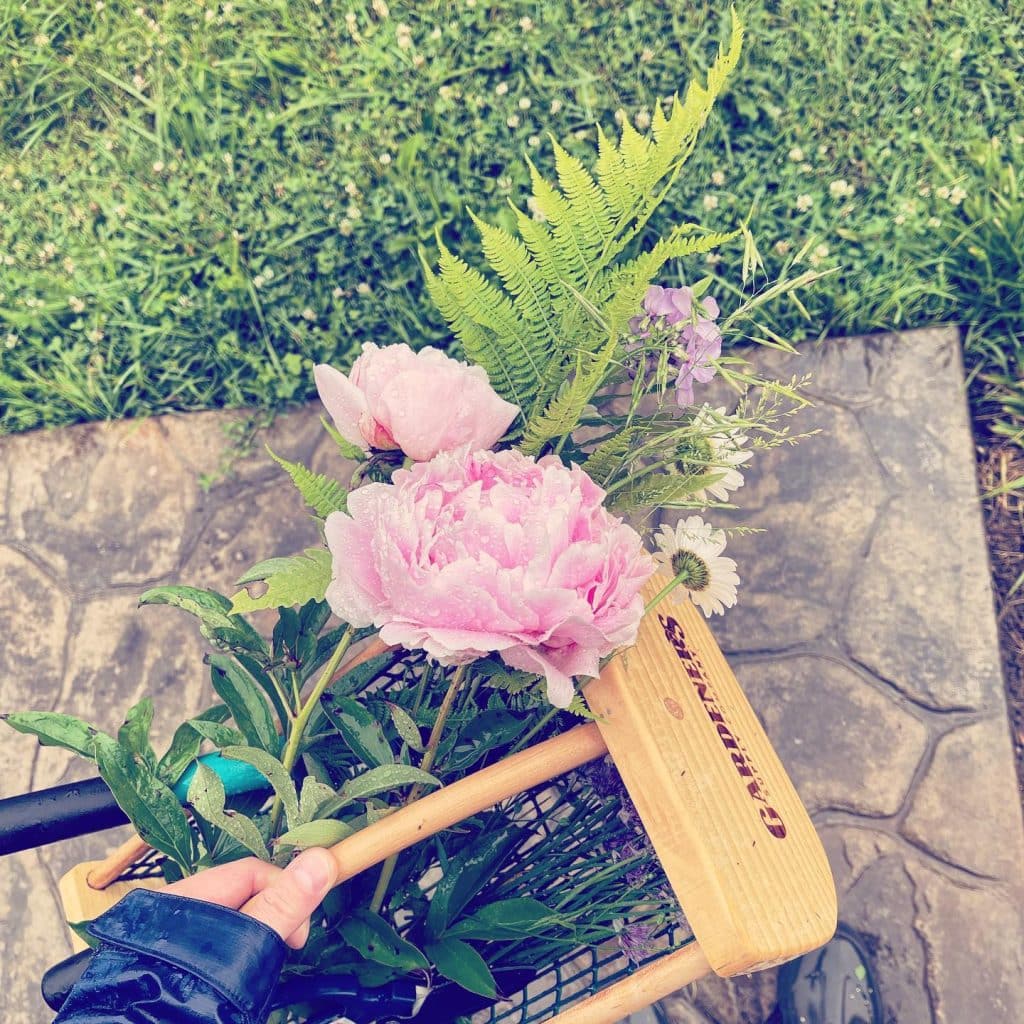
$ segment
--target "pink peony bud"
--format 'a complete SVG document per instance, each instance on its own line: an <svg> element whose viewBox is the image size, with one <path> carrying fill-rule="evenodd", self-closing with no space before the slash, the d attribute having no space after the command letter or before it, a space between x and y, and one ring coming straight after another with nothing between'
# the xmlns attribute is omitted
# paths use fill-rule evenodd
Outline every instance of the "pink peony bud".
<svg viewBox="0 0 1024 1024"><path fill-rule="evenodd" d="M459 450L395 473L391 484L369 484L349 494L348 513L333 513L326 522L326 538L333 557L333 578L325 595L335 613L355 627L376 625L384 642L425 650L442 665L462 664L496 651L509 666L545 675L551 703L565 708L574 696L572 676L597 676L600 658L634 641L644 607L640 589L654 569L637 533L602 507L604 492L578 467L566 468L554 455L536 461L513 449L499 452Z"/></svg>
<svg viewBox="0 0 1024 1024"><path fill-rule="evenodd" d="M343 438L363 449L399 449L415 461L426 461L439 453L469 444L474 449L491 447L499 440L520 410L504 400L491 388L486 372L480 367L456 361L439 350L427 347L416 353L405 343L381 347L367 342L347 377L326 363L316 366L314 373L319 396Z"/></svg>

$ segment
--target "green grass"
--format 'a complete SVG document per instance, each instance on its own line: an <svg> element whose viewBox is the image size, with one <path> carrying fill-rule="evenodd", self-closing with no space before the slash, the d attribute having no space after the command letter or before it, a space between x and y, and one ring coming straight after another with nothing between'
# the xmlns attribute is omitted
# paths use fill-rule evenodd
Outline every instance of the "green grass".
<svg viewBox="0 0 1024 1024"><path fill-rule="evenodd" d="M445 337L425 295L415 251L441 225L452 244L470 227L463 203L492 218L525 190L524 152L547 164L544 133L572 134L579 151L594 146L594 122L610 127L617 109L636 121L703 67L725 32L726 11L713 4L581 1L393 4L389 15L328 0L167 1L161 5L73 0L0 1L0 433L91 419L216 406L279 405L311 394L311 364L327 358L343 364L363 341L437 341ZM795 260L837 270L797 304L771 308L772 328L792 339L954 320L969 325L965 345L981 398L1007 418L1022 411L1021 196L1010 167L1024 129L1022 20L994 0L740 3L748 29L746 57L665 215L727 228L748 217L771 276ZM723 307L739 284L740 244L713 266ZM708 271L701 263L678 270L690 280Z"/></svg>

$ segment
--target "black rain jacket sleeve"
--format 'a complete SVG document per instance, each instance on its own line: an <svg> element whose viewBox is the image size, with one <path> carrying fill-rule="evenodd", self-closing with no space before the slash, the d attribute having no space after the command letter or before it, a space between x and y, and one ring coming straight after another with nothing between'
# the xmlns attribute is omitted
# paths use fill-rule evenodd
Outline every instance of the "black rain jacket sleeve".
<svg viewBox="0 0 1024 1024"><path fill-rule="evenodd" d="M127 894L117 905L88 925L88 932L102 944L84 974L74 986L53 1024L264 1024L288 948L278 935L256 919L203 901L140 889Z"/></svg>

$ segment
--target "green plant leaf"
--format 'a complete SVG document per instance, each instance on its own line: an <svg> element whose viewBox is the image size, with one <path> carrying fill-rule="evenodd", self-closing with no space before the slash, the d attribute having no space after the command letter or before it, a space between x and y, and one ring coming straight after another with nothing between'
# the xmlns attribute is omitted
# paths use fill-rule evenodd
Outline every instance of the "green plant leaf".
<svg viewBox="0 0 1024 1024"><path fill-rule="evenodd" d="M276 754L280 744L262 689L236 662L224 656L214 655L209 658L212 684L215 691L228 707L235 722L249 744Z"/></svg>
<svg viewBox="0 0 1024 1024"><path fill-rule="evenodd" d="M391 764L396 759L380 724L363 704L349 697L338 696L332 691L327 691L321 699L321 708L329 720L339 732L347 745L369 767Z"/></svg>
<svg viewBox="0 0 1024 1024"><path fill-rule="evenodd" d="M422 952L415 946L403 939L394 928L379 915L362 908L354 911L339 929L346 942L367 960L406 971L417 970L429 970L429 962Z"/></svg>
<svg viewBox="0 0 1024 1024"><path fill-rule="evenodd" d="M267 591L254 599L245 588L234 595L232 601L232 611L240 613L263 609L304 605L310 600L322 601L332 577L332 555L326 548L309 548L301 555L269 559L254 566L237 581L239 585L260 581L266 581Z"/></svg>
<svg viewBox="0 0 1024 1024"><path fill-rule="evenodd" d="M392 702L386 702L396 729L403 741L413 750L419 753L423 753L424 747L423 740L419 728L405 709Z"/></svg>
<svg viewBox="0 0 1024 1024"><path fill-rule="evenodd" d="M318 813L325 817L331 816L350 803L360 800L364 800L395 789L410 785L418 785L434 787L442 785L439 779L417 768L403 764L393 764L373 768L349 780L333 798L321 806Z"/></svg>
<svg viewBox="0 0 1024 1024"><path fill-rule="evenodd" d="M243 746L225 747L222 753L224 757L248 763L267 778L283 806L287 822L290 828L296 828L300 823L299 804L295 786L288 772L280 761L263 750Z"/></svg>
<svg viewBox="0 0 1024 1024"><path fill-rule="evenodd" d="M191 721L191 725L201 738L209 741L219 748L244 745L246 739L239 730L220 722L206 721L198 719Z"/></svg>
<svg viewBox="0 0 1024 1024"><path fill-rule="evenodd" d="M434 891L425 920L426 935L437 939L485 883L491 879L503 861L510 855L515 844L518 840L517 834L510 828L505 828L482 838L474 846L448 862L443 876Z"/></svg>
<svg viewBox="0 0 1024 1024"><path fill-rule="evenodd" d="M289 830L280 836L276 842L280 845L287 845L304 849L310 847L329 847L354 834L355 830L351 825L332 819L305 822Z"/></svg>
<svg viewBox="0 0 1024 1024"><path fill-rule="evenodd" d="M197 721L212 725L225 721L229 716L228 709L223 705L216 705L188 722L182 724L176 729L170 745L157 766L158 777L171 788L192 762L198 757L203 737L194 726Z"/></svg>
<svg viewBox="0 0 1024 1024"><path fill-rule="evenodd" d="M188 801L195 811L214 826L221 829L256 856L264 860L271 859L262 835L254 821L242 814L225 810L226 796L223 784L216 773L200 761L188 792Z"/></svg>
<svg viewBox="0 0 1024 1024"><path fill-rule="evenodd" d="M440 940L428 943L424 947L426 954L433 962L439 974L469 991L494 1000L497 996L496 984L490 970L480 954L471 945L457 938L446 937Z"/></svg>
<svg viewBox="0 0 1024 1024"><path fill-rule="evenodd" d="M145 592L139 599L139 606L161 604L177 607L197 617L200 622L200 633L219 648L226 650L246 650L262 660L266 658L266 647L261 637L247 621L231 612L231 603L229 599L215 592L181 585L155 587Z"/></svg>
<svg viewBox="0 0 1024 1024"><path fill-rule="evenodd" d="M538 900L524 897L497 901L484 906L458 921L445 930L445 936L490 941L505 940L514 941L526 935L544 934L563 919Z"/></svg>
<svg viewBox="0 0 1024 1024"><path fill-rule="evenodd" d="M323 805L336 796L336 791L324 783L317 780L310 775L303 779L299 800L299 818L304 823L314 819Z"/></svg>
<svg viewBox="0 0 1024 1024"><path fill-rule="evenodd" d="M16 731L37 737L41 746L57 746L71 751L90 760L94 759L94 738L103 734L77 717L54 712L40 712L30 711L1 714L0 718Z"/></svg>
<svg viewBox="0 0 1024 1024"><path fill-rule="evenodd" d="M118 743L125 749L143 759L150 768L156 770L156 756L149 738L154 712L152 698L145 697L128 711L117 737Z"/></svg>
<svg viewBox="0 0 1024 1024"><path fill-rule="evenodd" d="M287 472L306 503L313 509L317 516L324 519L333 512L347 510L347 490L341 483L322 474L316 474L297 462L291 462L278 456L268 446L267 450L273 459Z"/></svg>
<svg viewBox="0 0 1024 1024"><path fill-rule="evenodd" d="M111 737L99 733L93 740L96 760L101 774L122 810L132 822L142 839L174 860L187 872L191 871L195 853L194 837L184 812L171 790L157 778L148 765L140 761Z"/></svg>

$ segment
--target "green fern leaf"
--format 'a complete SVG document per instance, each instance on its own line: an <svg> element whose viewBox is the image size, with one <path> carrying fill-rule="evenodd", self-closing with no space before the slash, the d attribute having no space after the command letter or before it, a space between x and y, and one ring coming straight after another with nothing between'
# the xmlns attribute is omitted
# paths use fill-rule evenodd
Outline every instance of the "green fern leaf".
<svg viewBox="0 0 1024 1024"><path fill-rule="evenodd" d="M587 473L598 485L607 486L614 474L620 470L629 451L637 432L634 428L626 428L603 441L594 450L583 465Z"/></svg>
<svg viewBox="0 0 1024 1024"><path fill-rule="evenodd" d="M336 511L347 511L347 490L341 483L322 474L316 474L298 462L291 462L277 455L268 446L267 450L272 458L287 472L306 503L322 519Z"/></svg>
<svg viewBox="0 0 1024 1024"><path fill-rule="evenodd" d="M612 506L615 511L622 514L644 508L660 508L692 504L697 503L687 500L689 496L721 479L722 473L711 473L696 475L658 475L650 474L635 481L613 496Z"/></svg>

